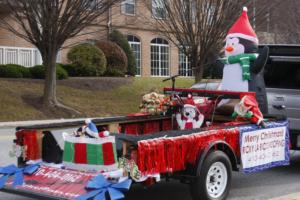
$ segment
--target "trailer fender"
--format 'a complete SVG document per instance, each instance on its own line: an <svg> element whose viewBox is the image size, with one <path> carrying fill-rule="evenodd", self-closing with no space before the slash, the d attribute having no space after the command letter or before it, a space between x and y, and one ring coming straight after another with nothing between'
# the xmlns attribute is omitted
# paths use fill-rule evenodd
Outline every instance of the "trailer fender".
<svg viewBox="0 0 300 200"><path fill-rule="evenodd" d="M232 166L232 168L234 171L238 171L239 169L237 165L238 165L238 161L236 156L232 148L229 144L224 141L214 141L206 148L202 151L198 157L198 164L196 167L196 174L199 174L206 158L212 151L217 150L223 151L229 158L231 162Z"/></svg>

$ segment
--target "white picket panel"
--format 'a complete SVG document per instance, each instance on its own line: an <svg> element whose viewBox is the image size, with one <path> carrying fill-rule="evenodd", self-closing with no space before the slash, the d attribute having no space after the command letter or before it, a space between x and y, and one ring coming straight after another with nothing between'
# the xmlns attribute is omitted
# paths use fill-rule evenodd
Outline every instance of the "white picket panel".
<svg viewBox="0 0 300 200"><path fill-rule="evenodd" d="M18 64L27 67L33 67L31 66L42 64L42 60L41 56L39 52L36 48L30 48L14 47L0 46L0 64Z"/></svg>

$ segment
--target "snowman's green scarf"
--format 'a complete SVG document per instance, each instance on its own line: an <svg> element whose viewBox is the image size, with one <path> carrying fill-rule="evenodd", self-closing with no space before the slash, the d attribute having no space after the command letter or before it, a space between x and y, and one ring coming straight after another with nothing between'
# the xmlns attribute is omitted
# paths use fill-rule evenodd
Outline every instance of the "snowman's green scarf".
<svg viewBox="0 0 300 200"><path fill-rule="evenodd" d="M253 53L251 54L240 54L235 56L231 56L223 58L220 60L224 63L222 64L235 64L239 63L240 64L242 68L242 72L243 80L250 80L250 61L255 61L258 56L258 54Z"/></svg>

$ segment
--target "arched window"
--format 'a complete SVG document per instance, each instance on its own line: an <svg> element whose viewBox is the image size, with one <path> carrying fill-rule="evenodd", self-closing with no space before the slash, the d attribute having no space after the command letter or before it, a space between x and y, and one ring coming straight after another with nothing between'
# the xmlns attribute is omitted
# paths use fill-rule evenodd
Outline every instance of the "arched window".
<svg viewBox="0 0 300 200"><path fill-rule="evenodd" d="M156 38L151 41L151 76L169 76L170 72L169 74L169 45L168 41L161 38Z"/></svg>
<svg viewBox="0 0 300 200"><path fill-rule="evenodd" d="M136 63L136 75L141 75L141 43L139 39L139 38L136 37L132 35L128 35L127 38L128 42L130 45L133 53L135 57Z"/></svg>
<svg viewBox="0 0 300 200"><path fill-rule="evenodd" d="M185 55L183 50L181 49L183 48L179 48L179 75L182 76L193 76L193 71L191 67L191 64L187 56Z"/></svg>

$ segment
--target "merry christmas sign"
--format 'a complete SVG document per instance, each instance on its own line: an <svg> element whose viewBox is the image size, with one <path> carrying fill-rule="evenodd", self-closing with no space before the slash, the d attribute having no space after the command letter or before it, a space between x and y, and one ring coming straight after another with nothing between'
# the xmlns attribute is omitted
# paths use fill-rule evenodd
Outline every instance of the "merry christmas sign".
<svg viewBox="0 0 300 200"><path fill-rule="evenodd" d="M260 171L269 168L277 166L288 165L289 163L289 141L288 126L288 122L283 122L281 123L267 123L267 128L258 129L257 126L245 126L240 128L240 145L241 157L243 172L248 173Z"/></svg>

